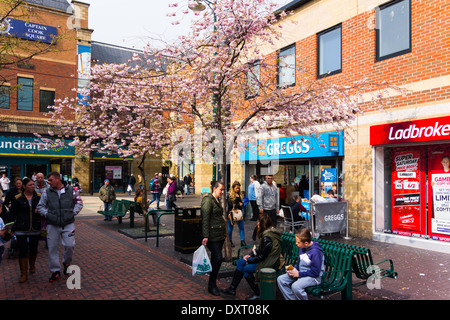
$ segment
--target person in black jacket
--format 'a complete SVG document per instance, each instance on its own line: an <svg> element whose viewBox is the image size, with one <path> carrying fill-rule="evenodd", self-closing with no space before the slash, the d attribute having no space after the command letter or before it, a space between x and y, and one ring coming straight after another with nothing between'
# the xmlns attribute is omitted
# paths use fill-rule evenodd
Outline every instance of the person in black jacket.
<svg viewBox="0 0 450 320"><path fill-rule="evenodd" d="M246 279L250 287L254 292L252 296L245 298L248 300L255 300L259 299L259 288L256 283L258 279L255 279L254 273L259 279L259 271L264 268L272 268L276 270L280 267L281 241L281 232L274 227L271 218L268 214L264 213L258 216L257 225L257 234L259 239L260 239L258 247L253 249L251 253L238 260L230 287L222 291L227 294L234 295L236 294L236 289L243 277Z"/></svg>
<svg viewBox="0 0 450 320"><path fill-rule="evenodd" d="M22 180L22 191L13 198L11 206L11 214L15 222L12 229L16 236L19 254L20 275L21 274L19 282L22 283L27 281L28 263L30 267L30 273L35 273L35 263L38 252L38 242L40 237L41 225L41 219L37 210L37 206L40 200L40 195L35 192L35 182L27 177Z"/></svg>

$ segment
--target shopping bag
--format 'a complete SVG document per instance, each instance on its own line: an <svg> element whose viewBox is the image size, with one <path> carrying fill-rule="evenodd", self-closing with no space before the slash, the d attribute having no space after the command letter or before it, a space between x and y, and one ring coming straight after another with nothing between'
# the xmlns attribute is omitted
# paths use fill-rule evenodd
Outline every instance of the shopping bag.
<svg viewBox="0 0 450 320"><path fill-rule="evenodd" d="M194 253L193 257L192 268L192 275L204 275L211 272L212 271L212 267L206 249L204 245L201 245Z"/></svg>

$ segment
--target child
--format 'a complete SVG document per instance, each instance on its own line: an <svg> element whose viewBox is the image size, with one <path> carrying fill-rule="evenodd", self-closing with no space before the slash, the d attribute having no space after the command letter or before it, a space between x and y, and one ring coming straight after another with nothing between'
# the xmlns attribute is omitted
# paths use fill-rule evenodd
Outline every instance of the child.
<svg viewBox="0 0 450 320"><path fill-rule="evenodd" d="M311 232L305 228L299 231L296 235L296 243L299 248L299 257L297 265L286 273L277 279L277 283L280 290L286 300L308 300L308 297L304 289L321 283L321 277L325 269L324 266L324 259L322 249L319 243L311 241Z"/></svg>
<svg viewBox="0 0 450 320"><path fill-rule="evenodd" d="M241 192L242 196L243 204L242 208L244 219L246 216L246 207L249 202L249 198L246 196L245 191L243 191Z"/></svg>

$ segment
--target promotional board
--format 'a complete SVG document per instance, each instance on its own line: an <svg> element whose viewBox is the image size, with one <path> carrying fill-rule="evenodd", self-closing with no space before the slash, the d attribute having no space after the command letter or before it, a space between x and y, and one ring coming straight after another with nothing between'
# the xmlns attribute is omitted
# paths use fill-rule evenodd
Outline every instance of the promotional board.
<svg viewBox="0 0 450 320"><path fill-rule="evenodd" d="M429 221L429 233L432 239L443 241L450 241L450 158L450 147L436 146L429 146L428 163L429 181L428 185Z"/></svg>
<svg viewBox="0 0 450 320"><path fill-rule="evenodd" d="M392 227L394 233L399 234L412 236L413 235L421 236L425 234L425 199L423 196L425 188L424 166L425 160L423 148L417 148L409 147L407 148L394 148L392 156Z"/></svg>

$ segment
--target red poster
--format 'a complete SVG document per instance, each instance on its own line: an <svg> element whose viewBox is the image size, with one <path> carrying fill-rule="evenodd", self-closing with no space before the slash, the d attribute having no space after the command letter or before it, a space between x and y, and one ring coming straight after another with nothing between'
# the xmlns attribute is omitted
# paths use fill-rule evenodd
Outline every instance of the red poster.
<svg viewBox="0 0 450 320"><path fill-rule="evenodd" d="M392 228L394 233L399 234L413 236L420 236L424 235L425 216L423 192L424 188L424 160L422 148L396 148L393 150L392 163Z"/></svg>
<svg viewBox="0 0 450 320"><path fill-rule="evenodd" d="M428 165L428 200L429 204L428 206L429 216L428 221L429 229L429 233L432 239L443 241L450 241L450 146L429 146Z"/></svg>

